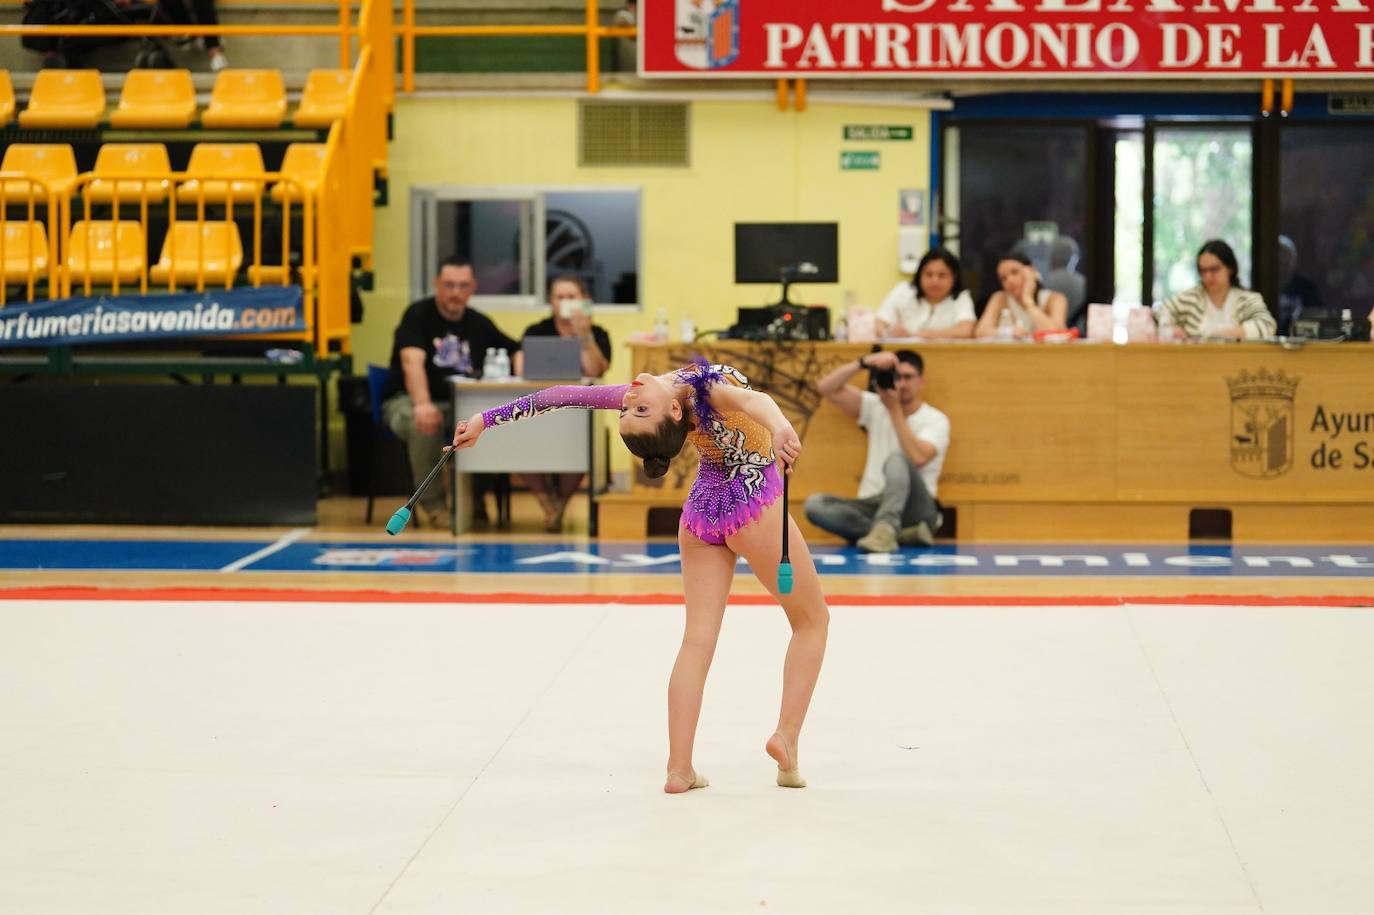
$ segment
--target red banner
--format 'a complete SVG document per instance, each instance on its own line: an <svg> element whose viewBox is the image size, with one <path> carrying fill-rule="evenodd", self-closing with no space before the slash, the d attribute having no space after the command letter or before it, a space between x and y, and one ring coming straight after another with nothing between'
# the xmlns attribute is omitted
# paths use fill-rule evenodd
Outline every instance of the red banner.
<svg viewBox="0 0 1374 915"><path fill-rule="evenodd" d="M991 77L1344 77L1374 75L1374 0L642 0L640 7L640 73L650 77L844 78Z"/></svg>

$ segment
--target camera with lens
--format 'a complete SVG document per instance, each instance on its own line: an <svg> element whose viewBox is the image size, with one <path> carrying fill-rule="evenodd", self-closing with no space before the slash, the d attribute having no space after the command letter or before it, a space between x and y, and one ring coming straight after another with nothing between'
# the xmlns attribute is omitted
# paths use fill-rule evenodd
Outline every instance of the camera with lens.
<svg viewBox="0 0 1374 915"><path fill-rule="evenodd" d="M878 389L890 390L895 389L896 377L895 369L882 369L869 367L871 387ZM871 354L881 352L881 347L874 345Z"/></svg>

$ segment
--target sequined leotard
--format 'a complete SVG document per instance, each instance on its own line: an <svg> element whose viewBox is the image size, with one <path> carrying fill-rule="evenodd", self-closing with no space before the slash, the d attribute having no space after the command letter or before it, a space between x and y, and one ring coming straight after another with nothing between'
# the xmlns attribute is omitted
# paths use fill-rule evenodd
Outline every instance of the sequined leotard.
<svg viewBox="0 0 1374 915"><path fill-rule="evenodd" d="M748 388L748 380L741 372L727 365L710 365L702 361L685 366L674 373L677 380L689 386L691 406L697 423L687 436L700 455L698 471L682 511L682 524L699 540L718 545L762 513L782 492L782 482L768 430L740 411L719 411L712 406L708 396L711 385L728 384ZM555 386L483 412L484 429L498 426L562 408L620 409L628 385L606 386Z"/></svg>

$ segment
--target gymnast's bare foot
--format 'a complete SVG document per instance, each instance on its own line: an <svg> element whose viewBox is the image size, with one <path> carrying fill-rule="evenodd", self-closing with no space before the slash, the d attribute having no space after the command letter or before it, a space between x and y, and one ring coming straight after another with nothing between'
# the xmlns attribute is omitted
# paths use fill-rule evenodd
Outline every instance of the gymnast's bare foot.
<svg viewBox="0 0 1374 915"><path fill-rule="evenodd" d="M767 740L766 751L775 761L778 767L777 784L782 787L803 788L807 785L806 780L800 776L796 763L796 753L794 745L790 745L784 736L776 732Z"/></svg>
<svg viewBox="0 0 1374 915"><path fill-rule="evenodd" d="M677 772L669 772L664 788L665 793L674 794L684 793L692 789L708 787L710 782L703 776L694 772L685 775Z"/></svg>

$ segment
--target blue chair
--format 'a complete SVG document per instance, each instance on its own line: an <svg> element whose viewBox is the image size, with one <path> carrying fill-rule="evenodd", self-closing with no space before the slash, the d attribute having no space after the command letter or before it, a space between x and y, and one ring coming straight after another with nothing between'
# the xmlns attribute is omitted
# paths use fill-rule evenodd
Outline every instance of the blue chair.
<svg viewBox="0 0 1374 915"><path fill-rule="evenodd" d="M367 375L371 417L374 431L371 466L368 478L368 499L365 520L367 524L372 524L377 479L382 457L390 442L401 443L385 423L382 414L382 406L384 395L390 372L388 367L368 364ZM408 488L413 490L414 483L409 470L409 460L405 462L407 477L410 481ZM417 528L422 525L418 516L413 516L411 522Z"/></svg>

